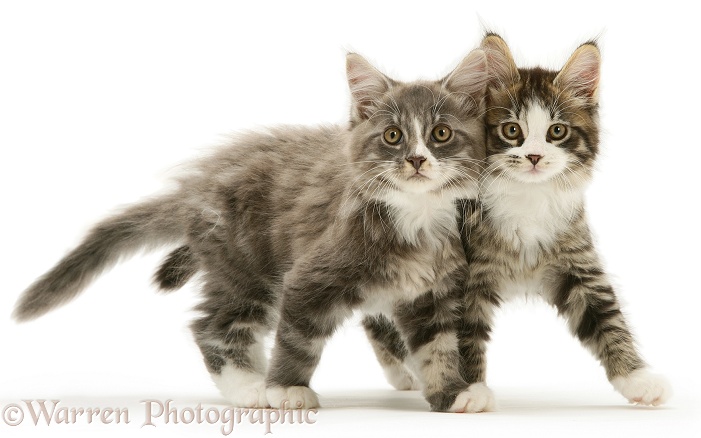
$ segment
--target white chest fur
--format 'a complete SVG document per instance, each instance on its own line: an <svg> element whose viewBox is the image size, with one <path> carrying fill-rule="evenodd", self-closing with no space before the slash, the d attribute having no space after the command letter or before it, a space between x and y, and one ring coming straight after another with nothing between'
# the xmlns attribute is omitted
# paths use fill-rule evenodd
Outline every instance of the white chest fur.
<svg viewBox="0 0 701 438"><path fill-rule="evenodd" d="M553 183L527 184L514 182L496 181L493 185L487 180L486 187L492 187L483 194L483 201L488 213L491 226L501 235L504 240L512 245L513 249L520 253L522 268L527 269L535 268L543 248L551 247L559 235L567 229L575 213L582 203L582 193L578 191L562 190Z"/></svg>
<svg viewBox="0 0 701 438"><path fill-rule="evenodd" d="M451 235L457 234L457 220L456 216L457 210L453 199L445 194L393 192L382 199L389 207L392 223L406 243L425 246L431 246L435 248L442 247Z"/></svg>

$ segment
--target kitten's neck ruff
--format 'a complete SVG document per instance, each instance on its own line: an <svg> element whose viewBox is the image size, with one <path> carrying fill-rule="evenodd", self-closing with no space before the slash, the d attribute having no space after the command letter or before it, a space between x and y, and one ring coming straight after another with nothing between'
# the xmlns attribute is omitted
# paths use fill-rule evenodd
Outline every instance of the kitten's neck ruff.
<svg viewBox="0 0 701 438"><path fill-rule="evenodd" d="M445 244L449 237L458 234L455 200L459 197L455 194L445 190L420 193L410 193L393 190L384 194L378 201L385 203L389 208L392 223L401 239L406 243L417 246L424 245L439 248ZM474 198L476 194L465 191L463 196Z"/></svg>
<svg viewBox="0 0 701 438"><path fill-rule="evenodd" d="M523 253L527 263L532 264L540 249L551 247L559 236L568 228L574 216L584 207L584 187L564 187L552 181L534 184L527 184L501 178L487 177L484 182L484 189L481 196L488 220L493 228L501 235L504 240Z"/></svg>

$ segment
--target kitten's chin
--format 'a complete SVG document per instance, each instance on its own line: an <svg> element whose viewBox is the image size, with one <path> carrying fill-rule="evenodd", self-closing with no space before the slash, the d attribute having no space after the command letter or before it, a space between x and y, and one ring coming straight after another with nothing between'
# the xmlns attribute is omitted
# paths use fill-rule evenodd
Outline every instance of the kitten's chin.
<svg viewBox="0 0 701 438"><path fill-rule="evenodd" d="M407 193L419 194L431 192L441 187L439 182L424 175L416 174L411 176L397 185L400 190Z"/></svg>
<svg viewBox="0 0 701 438"><path fill-rule="evenodd" d="M513 172L509 174L510 179L520 184L538 185L544 188L549 187L556 187L565 188L569 190L582 190L588 185L589 179L587 174L581 173L576 173L565 170L561 171L543 171L541 170L536 172L528 171Z"/></svg>
<svg viewBox="0 0 701 438"><path fill-rule="evenodd" d="M558 175L563 173L564 169L543 168L539 167L535 168L531 166L527 168L523 168L510 172L510 176L514 179L522 183L531 184L537 184L546 183L558 179Z"/></svg>
<svg viewBox="0 0 701 438"><path fill-rule="evenodd" d="M548 172L537 171L539 172L527 171L529 172L520 172L513 175L515 180L523 183L532 184L537 184L544 183L550 181L554 179L555 175Z"/></svg>

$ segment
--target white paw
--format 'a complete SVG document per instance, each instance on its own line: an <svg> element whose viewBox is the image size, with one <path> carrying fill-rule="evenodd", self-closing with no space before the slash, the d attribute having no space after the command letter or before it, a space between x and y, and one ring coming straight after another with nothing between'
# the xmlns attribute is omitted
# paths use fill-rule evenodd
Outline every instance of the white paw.
<svg viewBox="0 0 701 438"><path fill-rule="evenodd" d="M493 411L495 408L495 400L493 392L487 387L485 383L479 382L470 385L467 390L459 393L454 403L449 410L450 412L467 413L472 413Z"/></svg>
<svg viewBox="0 0 701 438"><path fill-rule="evenodd" d="M395 365L384 367L384 371L386 378L391 385L398 390L420 390L421 388L420 384L414 375L403 365L399 364Z"/></svg>
<svg viewBox="0 0 701 438"><path fill-rule="evenodd" d="M266 396L266 388L264 380L263 381L250 383L239 388L234 394L233 394L226 398L231 402L233 406L239 407L256 408L265 408L269 406Z"/></svg>
<svg viewBox="0 0 701 438"><path fill-rule="evenodd" d="M319 407L319 402L316 393L308 387L302 386L292 386L290 387L271 387L267 389L267 399L271 407L275 408L298 409L306 409Z"/></svg>
<svg viewBox="0 0 701 438"><path fill-rule="evenodd" d="M222 394L232 406L246 408L265 408L269 406L266 396L266 391L265 378L263 375L249 372L238 369L230 365L227 365L222 368L220 375L213 374L212 378L218 388Z"/></svg>
<svg viewBox="0 0 701 438"><path fill-rule="evenodd" d="M671 387L668 381L662 376L650 373L647 369L639 369L624 377L622 376L612 379L611 382L615 389L631 402L636 404L657 406L664 403L671 395Z"/></svg>

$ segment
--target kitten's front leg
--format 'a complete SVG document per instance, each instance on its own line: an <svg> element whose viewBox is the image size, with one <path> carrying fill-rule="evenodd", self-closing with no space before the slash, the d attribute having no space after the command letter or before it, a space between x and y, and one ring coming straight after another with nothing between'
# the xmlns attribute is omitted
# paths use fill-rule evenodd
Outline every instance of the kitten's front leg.
<svg viewBox="0 0 701 438"><path fill-rule="evenodd" d="M481 279L479 275L473 275L470 286L464 296L460 321L457 326L460 357L460 371L462 376L471 386L484 388L484 392L488 392L490 397L488 410L494 410L494 398L486 384L486 354L487 344L490 338L494 309L498 307L500 302L496 294L492 292L494 289L489 281Z"/></svg>
<svg viewBox="0 0 701 438"><path fill-rule="evenodd" d="M270 367L266 381L268 403L274 408L311 408L320 406L317 396L309 387L311 377L320 359L323 348L327 340L335 330L351 313L351 302L356 294L355 286L344 273L318 264L310 264L317 269L297 269L288 275L285 282L283 300Z"/></svg>
<svg viewBox="0 0 701 438"><path fill-rule="evenodd" d="M580 341L591 350L604 367L608 378L614 387L618 391L632 403L655 406L664 403L668 398L671 392L669 385L663 377L650 373L636 349L633 337L628 327L613 289L595 258L590 255L587 263L572 264L569 270L560 274L551 300L561 314L567 318L571 330Z"/></svg>
<svg viewBox="0 0 701 438"><path fill-rule="evenodd" d="M395 312L396 321L406 340L410 355L415 364L423 385L423 393L433 411L468 412L479 412L493 410L493 397L491 391L482 383L468 385L462 377L460 371L460 357L458 346L456 310L460 303L458 291L451 297L437 297L430 292L409 303L398 306Z"/></svg>

